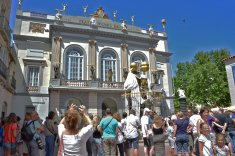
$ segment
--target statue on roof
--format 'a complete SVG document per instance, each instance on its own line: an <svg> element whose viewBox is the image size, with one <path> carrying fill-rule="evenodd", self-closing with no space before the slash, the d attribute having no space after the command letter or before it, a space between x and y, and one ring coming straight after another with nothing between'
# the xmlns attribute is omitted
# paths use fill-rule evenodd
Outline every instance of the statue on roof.
<svg viewBox="0 0 235 156"><path fill-rule="evenodd" d="M117 10L113 12L113 16L115 22L116 21L117 15Z"/></svg>
<svg viewBox="0 0 235 156"><path fill-rule="evenodd" d="M127 26L125 22L127 21L125 20L120 20L122 21L121 25L122 29L122 32L126 32L127 30Z"/></svg>
<svg viewBox="0 0 235 156"><path fill-rule="evenodd" d="M83 5L84 17L86 17L86 13L87 11L88 5L84 6Z"/></svg>
<svg viewBox="0 0 235 156"><path fill-rule="evenodd" d="M61 20L62 18L62 14L60 13L65 12L66 12L67 8L67 4L62 4L63 8L64 9L55 9L57 12L55 16L57 20Z"/></svg>
<svg viewBox="0 0 235 156"><path fill-rule="evenodd" d="M131 16L131 20L133 26L134 24L134 16Z"/></svg>
<svg viewBox="0 0 235 156"><path fill-rule="evenodd" d="M95 17L91 17L90 22L91 26L96 26L97 25L97 21L96 21Z"/></svg>
<svg viewBox="0 0 235 156"><path fill-rule="evenodd" d="M99 18L108 19L108 16L105 12L102 7L100 7L97 9L98 10L94 12L93 17Z"/></svg>
<svg viewBox="0 0 235 156"><path fill-rule="evenodd" d="M18 0L18 9L20 10L22 5L22 1L24 0Z"/></svg>
<svg viewBox="0 0 235 156"><path fill-rule="evenodd" d="M148 24L149 28L148 29L149 34L151 37L154 33L153 25L152 24Z"/></svg>

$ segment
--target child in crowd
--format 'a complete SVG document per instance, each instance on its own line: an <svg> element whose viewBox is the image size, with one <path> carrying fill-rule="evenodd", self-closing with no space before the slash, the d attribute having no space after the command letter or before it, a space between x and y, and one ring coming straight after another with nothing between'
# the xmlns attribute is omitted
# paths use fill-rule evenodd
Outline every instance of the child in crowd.
<svg viewBox="0 0 235 156"><path fill-rule="evenodd" d="M167 130L169 145L169 150L170 156L174 156L175 141L174 140L172 136L174 131L173 124L173 120L172 122L171 120L167 122L167 127L168 125Z"/></svg>
<svg viewBox="0 0 235 156"><path fill-rule="evenodd" d="M210 129L208 125L209 124L203 123L201 123L200 126L200 131L201 133L198 139L199 143L199 148L200 156L213 156L213 145L210 139Z"/></svg>
<svg viewBox="0 0 235 156"><path fill-rule="evenodd" d="M216 144L217 144L214 149L214 152L216 156L229 156L231 155L229 149L227 145L225 145L225 140L223 135L221 134L217 134L216 139Z"/></svg>

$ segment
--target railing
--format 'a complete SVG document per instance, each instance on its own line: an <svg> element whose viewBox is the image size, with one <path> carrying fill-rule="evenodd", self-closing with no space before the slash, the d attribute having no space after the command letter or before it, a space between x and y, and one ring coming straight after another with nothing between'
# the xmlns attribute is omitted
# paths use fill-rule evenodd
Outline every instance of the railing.
<svg viewBox="0 0 235 156"><path fill-rule="evenodd" d="M39 91L39 86L29 86L25 88L27 89L26 90L30 93L38 93Z"/></svg>
<svg viewBox="0 0 235 156"><path fill-rule="evenodd" d="M9 27L9 22L8 22L6 17L2 16L0 16L0 31L4 32L6 33L4 33L9 41L10 43L11 39L11 31L12 33L10 26Z"/></svg>
<svg viewBox="0 0 235 156"><path fill-rule="evenodd" d="M16 89L16 80L13 76L11 82L11 86L15 89Z"/></svg>
<svg viewBox="0 0 235 156"><path fill-rule="evenodd" d="M62 81L62 85L67 86L82 87L88 87L89 85L88 86L88 81L80 80L65 80L67 81Z"/></svg>
<svg viewBox="0 0 235 156"><path fill-rule="evenodd" d="M124 89L124 83L122 82L99 82L98 87L101 88L105 88L120 89Z"/></svg>
<svg viewBox="0 0 235 156"><path fill-rule="evenodd" d="M122 82L115 82L99 81L83 80L61 80L61 83L59 83L59 79L52 79L51 78L50 83L53 87L58 86L74 87L83 88L96 88L113 89L123 89L124 87L124 83Z"/></svg>
<svg viewBox="0 0 235 156"><path fill-rule="evenodd" d="M6 80L7 76L7 68L3 61L0 59L0 75L4 77Z"/></svg>

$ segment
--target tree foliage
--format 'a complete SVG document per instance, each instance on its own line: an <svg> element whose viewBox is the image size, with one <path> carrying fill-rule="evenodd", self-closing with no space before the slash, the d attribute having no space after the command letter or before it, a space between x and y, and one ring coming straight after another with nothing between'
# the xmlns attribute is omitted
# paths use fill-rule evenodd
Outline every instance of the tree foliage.
<svg viewBox="0 0 235 156"><path fill-rule="evenodd" d="M174 78L174 82L175 92L176 94L177 89L180 88L184 90L187 98L187 102L190 106L194 106L198 104L205 106L215 107L219 106L227 106L231 104L226 74L225 65L223 59L229 57L230 53L224 49L219 50L215 50L206 52L201 51L196 54L191 62L183 62L177 64L177 69L176 74ZM179 109L179 103L176 97L175 102L176 111Z"/></svg>

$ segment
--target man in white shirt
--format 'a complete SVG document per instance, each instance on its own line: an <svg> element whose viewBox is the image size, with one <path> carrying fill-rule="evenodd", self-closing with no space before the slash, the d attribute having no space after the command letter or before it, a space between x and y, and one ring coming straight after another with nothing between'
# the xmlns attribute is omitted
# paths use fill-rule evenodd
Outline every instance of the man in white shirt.
<svg viewBox="0 0 235 156"><path fill-rule="evenodd" d="M200 118L201 120L201 116L198 114L198 110L196 108L193 112L193 114L189 119L190 124L193 126L192 130L194 143L194 147L192 148L195 148L196 140L197 136L198 138L197 131L197 123Z"/></svg>
<svg viewBox="0 0 235 156"><path fill-rule="evenodd" d="M149 115L150 109L148 108L144 108L143 115L141 118L141 124L143 136L144 144L144 152L146 156L150 155L151 143L151 142L150 138L152 134L149 133L150 127L149 119Z"/></svg>
<svg viewBox="0 0 235 156"><path fill-rule="evenodd" d="M127 117L126 122L126 132L125 136L126 134L127 151L127 156L131 156L129 155L133 152L131 152L132 146L133 144L134 152L134 156L138 156L139 140L139 135L138 130L140 127L140 122L139 118L135 115L135 110L131 109L130 111L130 115Z"/></svg>

